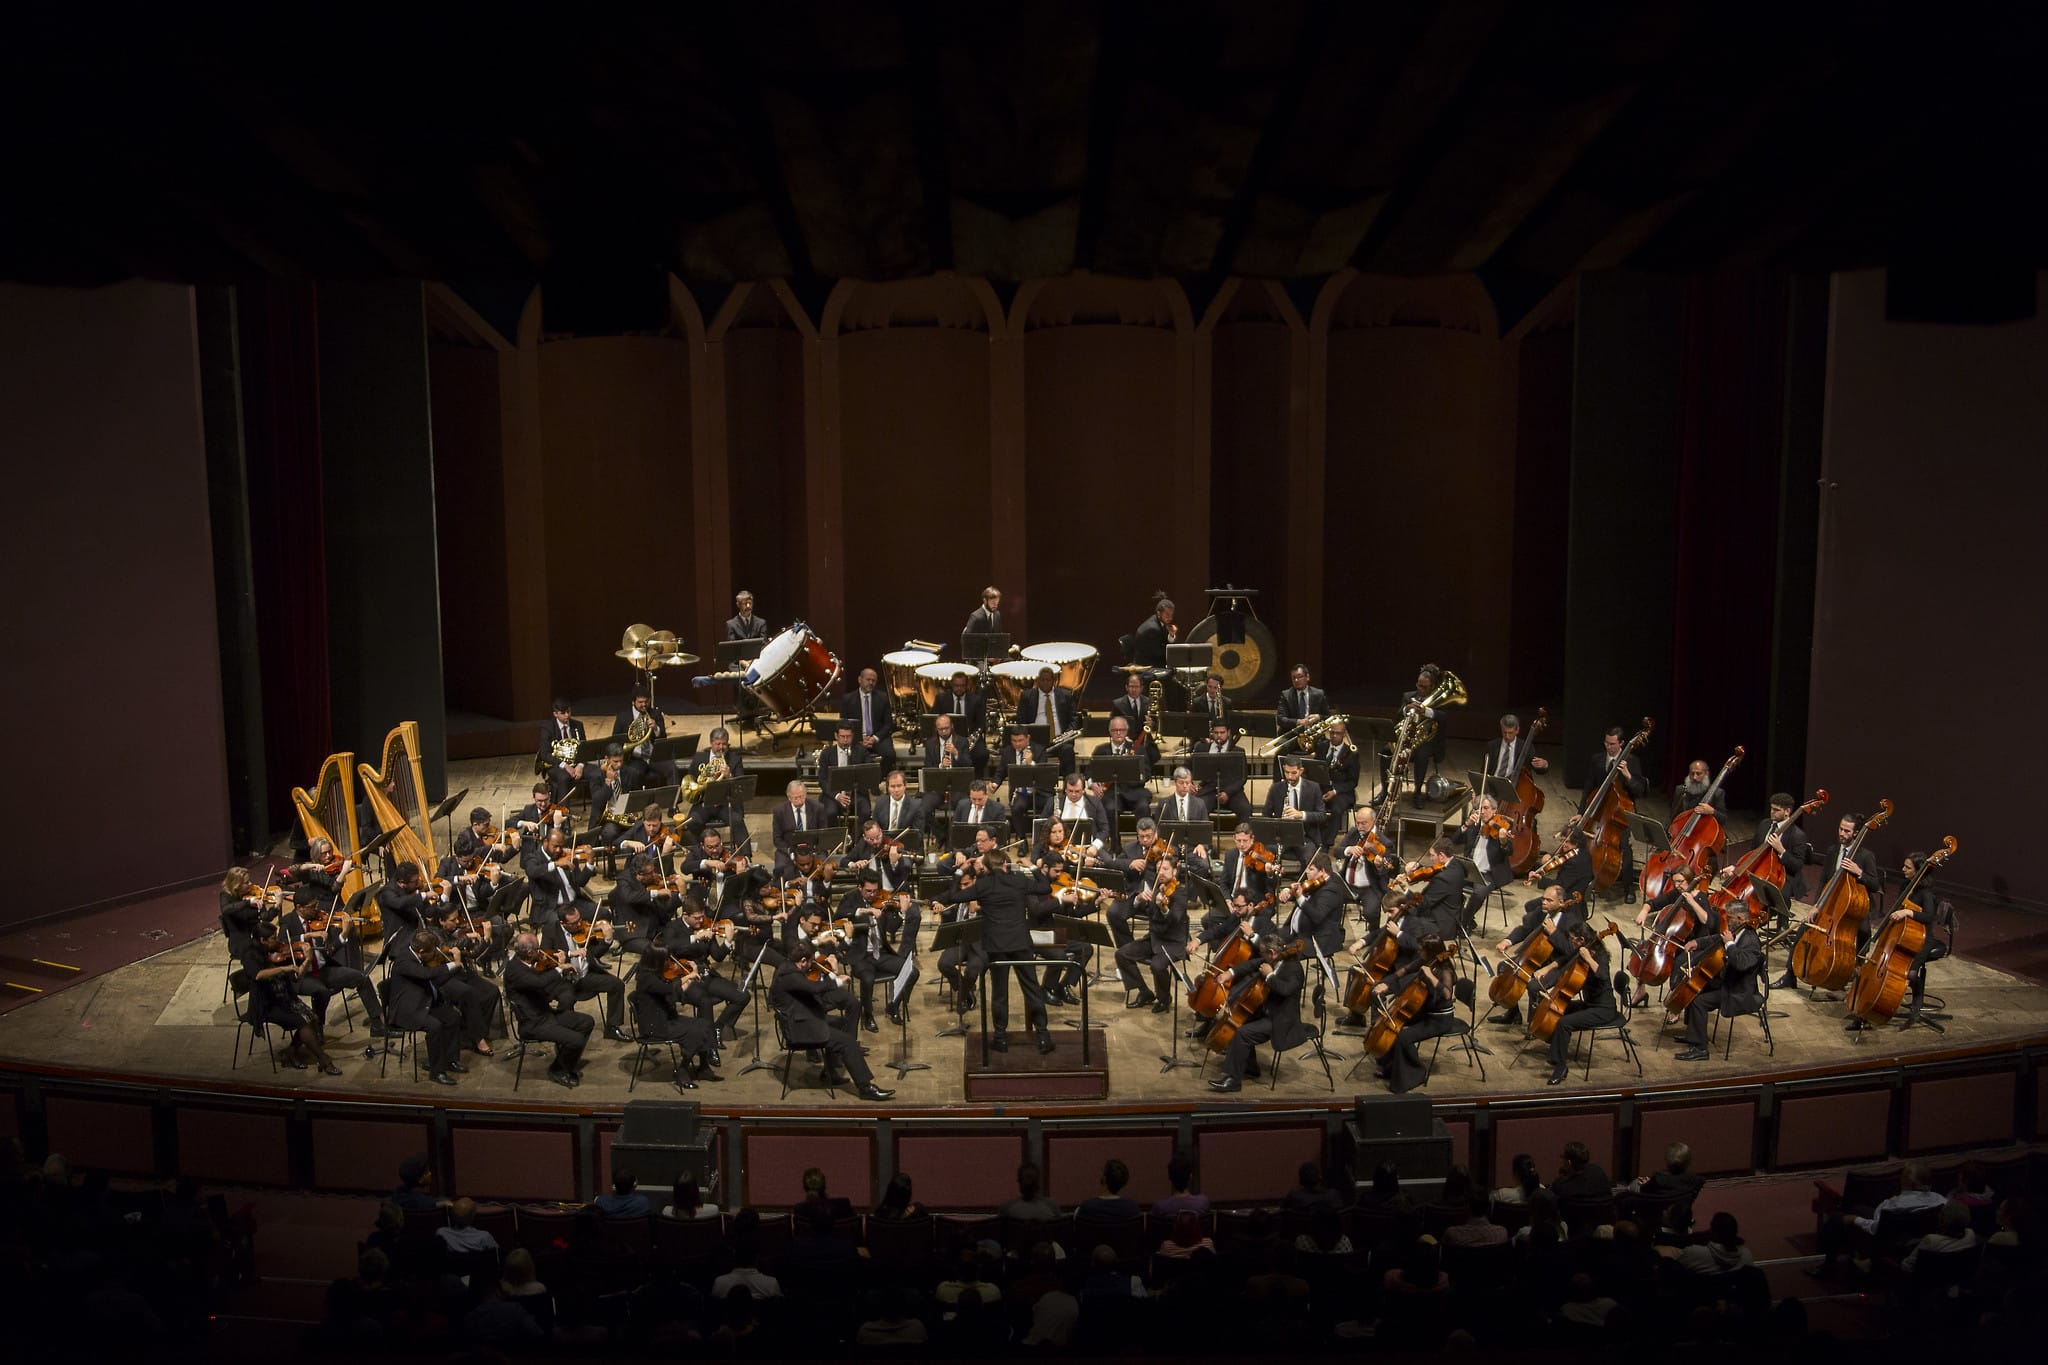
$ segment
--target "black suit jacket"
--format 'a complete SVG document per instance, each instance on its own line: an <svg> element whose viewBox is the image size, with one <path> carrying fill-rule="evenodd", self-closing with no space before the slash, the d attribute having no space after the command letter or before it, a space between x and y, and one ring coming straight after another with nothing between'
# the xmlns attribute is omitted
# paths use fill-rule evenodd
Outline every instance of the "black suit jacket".
<svg viewBox="0 0 2048 1365"><path fill-rule="evenodd" d="M836 806L807 796L804 801L805 823L804 837L820 848L837 843L842 828L835 823L843 816ZM797 822L793 808L786 798L777 803L771 817L772 844L778 855L790 853L798 837Z"/></svg>
<svg viewBox="0 0 2048 1365"><path fill-rule="evenodd" d="M1429 880L1421 901L1407 922L1415 934L1420 935L1425 924L1433 926L1447 944L1457 939L1462 929L1466 884L1462 864L1451 862Z"/></svg>
<svg viewBox="0 0 2048 1365"><path fill-rule="evenodd" d="M1050 717L1042 713L1044 693L1035 686L1024 692L1018 707L1018 723L1023 724L1050 724L1053 738L1075 727L1075 699L1072 690L1055 686L1050 707Z"/></svg>
<svg viewBox="0 0 2048 1365"><path fill-rule="evenodd" d="M624 746L626 733L637 715L630 706L615 714L611 736ZM647 714L655 725L649 743L669 736L665 714L657 707L650 705ZM628 758L633 756L632 749L627 749Z"/></svg>
<svg viewBox="0 0 2048 1365"><path fill-rule="evenodd" d="M956 750L952 765L954 768L978 772L985 767L988 755L978 735L962 735L956 727L952 740ZM921 747L921 767L943 767L943 743L935 737Z"/></svg>
<svg viewBox="0 0 2048 1365"><path fill-rule="evenodd" d="M876 797L872 809L872 815L882 826L885 834L892 837L907 830L922 835L926 828L925 803L921 796L906 792L897 811L891 812L891 799L886 793Z"/></svg>
<svg viewBox="0 0 2048 1365"><path fill-rule="evenodd" d="M889 692L879 684L870 695L872 726L866 733L872 734L885 745L892 731L893 715ZM842 694L839 703L838 719L851 723L855 730L855 746L857 751L864 750L864 736L861 729L861 699L858 687Z"/></svg>
<svg viewBox="0 0 2048 1365"><path fill-rule="evenodd" d="M1488 744L1482 753L1482 771L1503 777L1511 783L1533 753L1533 744L1526 733L1518 737L1512 761L1503 755L1503 742L1497 737Z"/></svg>
<svg viewBox="0 0 2048 1365"><path fill-rule="evenodd" d="M1293 906L1282 906L1276 913L1282 925L1294 923L1296 936L1313 941L1325 956L1334 955L1344 947L1344 893L1336 877L1331 877L1299 903L1298 916Z"/></svg>
<svg viewBox="0 0 2048 1365"><path fill-rule="evenodd" d="M1300 786L1300 800L1297 808L1303 815L1306 840L1313 845L1322 843L1325 808L1321 787L1304 774ZM1270 818L1280 818L1286 803L1288 788L1285 782L1277 779L1269 786L1264 805L1264 814Z"/></svg>
<svg viewBox="0 0 2048 1365"><path fill-rule="evenodd" d="M1439 722L1435 736L1427 743L1419 747L1418 754L1427 754L1436 765L1441 765L1446 751L1447 743L1447 734L1440 713L1434 718ZM1410 690L1403 693L1400 703L1404 711L1408 703L1424 701L1426 694Z"/></svg>
<svg viewBox="0 0 2048 1365"><path fill-rule="evenodd" d="M1478 846L1482 841L1487 845L1489 866L1486 881L1489 888L1499 887L1512 880L1514 876L1511 864L1513 852L1511 842L1483 836L1477 823L1460 827L1457 837L1468 855L1476 859Z"/></svg>
<svg viewBox="0 0 2048 1365"><path fill-rule="evenodd" d="M1167 661L1167 628L1156 612L1136 628L1132 636L1130 662L1150 668L1163 668Z"/></svg>
<svg viewBox="0 0 2048 1365"><path fill-rule="evenodd" d="M1329 791L1332 803L1348 807L1354 805L1361 772L1360 750L1356 744L1347 742L1341 755L1337 755L1333 746L1326 740L1318 740L1315 754L1330 765L1331 783Z"/></svg>
<svg viewBox="0 0 2048 1365"><path fill-rule="evenodd" d="M438 999L445 999L445 985L454 974L452 966L426 967L408 942L390 948L390 972L384 986L389 1021L401 1027L416 1028L423 1025L429 1010Z"/></svg>
<svg viewBox="0 0 2048 1365"><path fill-rule="evenodd" d="M1004 628L1001 622L1002 614L1000 610L992 612L984 606L979 606L971 612L962 629L962 653L965 658L967 654L966 637L970 635L996 633L1002 632Z"/></svg>
<svg viewBox="0 0 2048 1365"><path fill-rule="evenodd" d="M1233 844L1223 856L1215 881L1227 897L1235 896L1238 888L1238 878L1241 855ZM1244 869L1244 896L1247 901L1255 904L1266 896L1270 888L1268 875L1254 867Z"/></svg>
<svg viewBox="0 0 2048 1365"><path fill-rule="evenodd" d="M736 615L725 622L725 637L726 641L749 640L766 640L770 634L767 619L757 616L747 619Z"/></svg>
<svg viewBox="0 0 2048 1365"><path fill-rule="evenodd" d="M557 1011L557 1001L562 1012L573 1008L573 991L564 992L568 982L558 969L539 970L514 956L507 960L503 974L505 994L520 1023L522 1031L527 1031ZM569 1000L561 1000L566 992Z"/></svg>
<svg viewBox="0 0 2048 1365"><path fill-rule="evenodd" d="M958 905L979 900L985 926L982 947L992 958L1029 954L1034 949L1029 934L1033 924L1050 918L1049 911L1032 906L1032 898L1049 896L1052 885L1042 873L1021 874L1013 869L980 877L973 888L954 887L936 898L941 905Z"/></svg>
<svg viewBox="0 0 2048 1365"><path fill-rule="evenodd" d="M1201 695L1196 697L1188 708L1192 712L1209 716L1212 720L1227 719L1234 714L1235 708L1228 697L1220 694L1212 702L1205 692Z"/></svg>
<svg viewBox="0 0 2048 1365"><path fill-rule="evenodd" d="M778 970L772 981L770 991L772 1006L783 1018L787 1040L795 1047L816 1046L830 1041L834 1034L828 1018L829 1013L823 997L836 986L828 979L813 981L792 963L787 963Z"/></svg>
<svg viewBox="0 0 2048 1365"><path fill-rule="evenodd" d="M1154 801L1151 813L1156 820L1165 821L1183 822L1178 806L1181 799L1176 793L1170 793ZM1210 806L1200 795L1191 794L1185 799L1187 807L1185 822L1202 822L1209 819Z"/></svg>
<svg viewBox="0 0 2048 1365"><path fill-rule="evenodd" d="M986 801L981 820L976 823L1007 823L1010 817L1009 809L1001 802L991 797ZM963 797L956 803L951 822L956 825L963 825L969 823L969 813L971 806L971 798Z"/></svg>
<svg viewBox="0 0 2048 1365"><path fill-rule="evenodd" d="M1308 1034L1300 1019L1300 997L1306 983L1305 972L1298 959L1286 959L1276 965L1269 979L1267 1001L1262 1013L1273 1023L1272 1044L1283 1051L1307 1042ZM1255 976L1261 959L1256 957L1234 968L1233 998Z"/></svg>
<svg viewBox="0 0 2048 1365"><path fill-rule="evenodd" d="M948 688L939 694L931 714L951 714L956 719L956 732L963 730L977 734L983 730L986 717L986 701L979 691L971 688L966 693L957 696Z"/></svg>
<svg viewBox="0 0 2048 1365"><path fill-rule="evenodd" d="M1291 725L1300 723L1308 715L1326 715L1330 713L1326 693L1323 689L1311 686L1307 689L1308 701L1305 711L1301 706L1300 693L1291 687L1281 693L1276 704L1277 721L1283 730Z"/></svg>
<svg viewBox="0 0 2048 1365"><path fill-rule="evenodd" d="M1627 762L1631 775L1625 782L1617 776L1616 782L1634 799L1639 800L1647 794L1650 785L1641 752L1626 752L1620 757ZM1604 779L1609 769L1609 758L1603 749L1591 762L1586 770L1590 777L1580 800L1581 811Z"/></svg>
<svg viewBox="0 0 2048 1365"><path fill-rule="evenodd" d="M842 811L837 800L830 800L825 803L837 813L853 815L863 819L869 814L871 787L863 786L853 792L854 801L851 811ZM835 743L826 745L820 752L819 761L821 789L825 786L822 775L825 771L842 766L839 749ZM868 755L858 736L850 752L850 761L845 767L880 761L878 756Z"/></svg>
<svg viewBox="0 0 2048 1365"><path fill-rule="evenodd" d="M1884 876L1875 854L1866 847L1850 859L1857 879L1874 899L1882 892ZM1808 850L1814 866L1818 867L1824 880L1832 876L1845 845L1838 843L1825 850ZM1785 842L1789 854L1793 842L1788 838Z"/></svg>

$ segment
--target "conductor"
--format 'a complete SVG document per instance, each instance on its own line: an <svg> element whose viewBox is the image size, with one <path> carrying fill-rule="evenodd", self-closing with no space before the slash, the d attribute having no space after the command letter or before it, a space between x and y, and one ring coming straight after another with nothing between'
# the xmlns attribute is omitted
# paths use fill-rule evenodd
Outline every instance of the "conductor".
<svg viewBox="0 0 2048 1365"><path fill-rule="evenodd" d="M1008 854L998 847L976 857L983 871L974 885L952 888L936 898L940 905L958 905L978 900L984 925L982 945L991 962L1032 956L1035 950L1030 935L1032 919L1049 915L1049 902L1041 901L1041 910L1035 914L1028 898L1050 896L1051 884L1043 873L1010 871ZM1019 965L1015 970L1023 992L1027 1022L1035 1030L1039 1051L1047 1055L1055 1049L1049 1032L1044 993L1036 969ZM994 1033L988 1045L995 1051L1008 1051L1009 971L991 966L988 981Z"/></svg>

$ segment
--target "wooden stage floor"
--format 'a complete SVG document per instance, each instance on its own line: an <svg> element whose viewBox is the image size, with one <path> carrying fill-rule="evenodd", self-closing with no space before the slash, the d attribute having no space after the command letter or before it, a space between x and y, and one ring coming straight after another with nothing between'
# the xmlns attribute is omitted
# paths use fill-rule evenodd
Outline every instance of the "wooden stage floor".
<svg viewBox="0 0 2048 1365"><path fill-rule="evenodd" d="M453 1090L412 1081L410 1067L380 1079L359 1019L354 1033L342 1032L340 1001L334 1002L332 1051L345 1073L336 1079L284 1068L273 1076L262 1052L231 1069L234 1015L221 999L226 953L216 930L18 1006L0 1017L0 1064L15 1061L100 1075L289 1091L323 1098L456 1105L513 1103L575 1110L614 1109L626 1100L633 1046L598 1039L586 1053L584 1084L572 1093L552 1085L530 1064L515 1098L512 1062L471 1057L472 1070ZM1576 1065L1566 1086L1547 1088L1540 1045L1523 1046L1521 1030L1479 1024L1486 1077L1446 1044L1424 1094L1437 1099L1501 1099L1736 1084L1774 1075L1847 1069L2048 1037L2048 997L2035 983L1971 956L1969 946L1931 969L1931 988L1952 1016L1944 1033L1896 1027L1856 1036L1843 1031L1841 1002L1816 1001L1806 991L1773 994L1775 1055L1768 1055L1754 1019L1740 1021L1731 1057L1687 1064L1674 1061L1676 1027L1664 1028L1655 1000L1633 1022L1644 1070L1640 1081L1612 1042L1601 1042L1589 1080ZM1255 1079L1237 1096L1219 1096L1205 1084L1218 1070L1183 1037L1179 1054L1205 1065L1166 1071L1160 1058L1173 1053L1173 1022L1187 1017L1122 1009L1123 994L1113 975L1096 984L1090 997L1092 1022L1106 1031L1110 1105L1168 1109L1341 1102L1384 1089L1369 1063L1356 1069L1360 1040L1338 1033L1329 1081L1317 1061L1289 1054L1274 1087ZM900 1078L889 1067L902 1041L893 1025L862 1037L880 1081L898 1092L887 1104L870 1105L812 1087L796 1089L783 1101L778 1076L768 1071L739 1075L768 1016L750 1009L742 1022L749 1034L727 1049L722 1084L704 1084L690 1096L715 1109L814 1110L827 1103L858 1113L934 1110L972 1112L963 1095L963 1054L975 1037L936 1037L953 1018L941 1005L934 954L926 951L907 1032L908 1058L929 1065ZM524 800L531 762L522 756L451 764L450 786L471 788L470 802L494 808ZM639 1097L673 1097L663 1063L643 1074ZM1617 901L1598 910L1627 927L1635 909ZM1014 990L1012 1032L1031 1050ZM1569 806L1562 790L1551 790L1551 826ZM1486 928L1486 952L1501 930L1497 905ZM767 798L749 819L765 840ZM799 1061L794 1079L817 1074ZM1783 967L1783 951L1773 954L1772 973ZM771 1026L762 1045L773 1055Z"/></svg>

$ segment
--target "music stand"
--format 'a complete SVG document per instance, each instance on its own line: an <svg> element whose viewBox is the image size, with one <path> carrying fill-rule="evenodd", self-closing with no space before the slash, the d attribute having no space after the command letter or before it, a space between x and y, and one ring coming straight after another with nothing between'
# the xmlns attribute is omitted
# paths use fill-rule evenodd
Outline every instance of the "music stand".
<svg viewBox="0 0 2048 1365"><path fill-rule="evenodd" d="M587 764L601 761L609 744L616 742L624 748L624 734L617 734L595 739L585 739L579 742L576 763Z"/></svg>
<svg viewBox="0 0 2048 1365"><path fill-rule="evenodd" d="M1665 825L1656 819L1645 816L1638 811L1631 810L1623 812L1627 824L1634 838L1639 842L1649 847L1655 852L1670 852L1671 847Z"/></svg>
<svg viewBox="0 0 2048 1365"><path fill-rule="evenodd" d="M1264 843L1271 849L1301 848L1304 852L1304 861L1307 856L1306 823L1304 818L1287 819L1255 815L1250 822L1255 841Z"/></svg>
<svg viewBox="0 0 2048 1365"><path fill-rule="evenodd" d="M449 796L439 803L427 817L425 822L429 828L436 820L444 820L448 821L447 841L452 852L453 836L452 815L469 792L469 788L465 788Z"/></svg>
<svg viewBox="0 0 2048 1365"><path fill-rule="evenodd" d="M1077 941L1088 943L1099 950L1107 948L1113 955L1115 948L1114 937L1107 924L1099 920L1056 913L1053 918L1056 943L1061 946ZM1090 1060L1089 1007L1087 983L1080 989L1081 1013L1078 1020L1064 1021L1070 1026L1079 1028L1082 1035L1082 1059L1084 1066Z"/></svg>
<svg viewBox="0 0 2048 1365"><path fill-rule="evenodd" d="M1006 632L972 632L961 635L961 651L963 660L972 663L1000 660L1007 657L1011 643L1011 636Z"/></svg>
<svg viewBox="0 0 2048 1365"><path fill-rule="evenodd" d="M1021 787L1032 791L1036 794L1049 794L1049 788L1057 784L1059 773L1058 765L1053 763L1020 764L1011 765L1006 774L1004 780L1012 795L1013 803L1016 790Z"/></svg>
<svg viewBox="0 0 2048 1365"><path fill-rule="evenodd" d="M1179 766L1187 766L1214 811L1218 807L1217 797L1226 786L1242 787L1247 779L1249 758L1243 750L1233 750L1225 753L1189 754L1179 758Z"/></svg>
<svg viewBox="0 0 2048 1365"><path fill-rule="evenodd" d="M1332 786L1329 762L1326 760L1299 753L1280 755L1275 762L1292 762L1301 764L1305 780L1313 782L1320 787Z"/></svg>
<svg viewBox="0 0 2048 1365"><path fill-rule="evenodd" d="M665 761L675 763L679 768L695 757L700 737L695 732L656 740L650 758L650 763Z"/></svg>
<svg viewBox="0 0 2048 1365"><path fill-rule="evenodd" d="M956 946L970 948L981 941L984 934L984 921L978 915L966 919L941 923L937 926L931 950L939 955ZM956 1014L955 1023L933 1035L938 1038L963 1036L968 1032L963 1013ZM988 983L984 981L984 991Z"/></svg>
<svg viewBox="0 0 2048 1365"><path fill-rule="evenodd" d="M1087 773L1089 780L1114 787L1143 785L1143 755L1134 753L1123 755L1098 754L1089 758Z"/></svg>
<svg viewBox="0 0 2048 1365"><path fill-rule="evenodd" d="M1166 648L1166 666L1170 669L1202 669L1206 674L1213 666L1215 644L1208 642L1196 643L1169 643Z"/></svg>
<svg viewBox="0 0 2048 1365"><path fill-rule="evenodd" d="M828 804L835 804L832 799L842 790L852 792L856 799L848 814L858 814L859 797L870 794L880 786L880 762L873 761L819 769L822 793Z"/></svg>
<svg viewBox="0 0 2048 1365"><path fill-rule="evenodd" d="M999 845L1008 841L1009 827L1007 820L990 820L979 823L955 822L949 826L947 845L950 850L958 852L973 848L974 843L974 831L983 828L988 828Z"/></svg>
<svg viewBox="0 0 2048 1365"><path fill-rule="evenodd" d="M713 645L713 660L719 672L727 672L756 660L769 641L765 639L722 640Z"/></svg>
<svg viewBox="0 0 2048 1365"><path fill-rule="evenodd" d="M1189 711L1171 711L1162 713L1161 730L1165 738L1179 738L1192 742L1206 739L1211 718L1207 712Z"/></svg>
<svg viewBox="0 0 2048 1365"><path fill-rule="evenodd" d="M1198 845L1213 849L1216 837L1213 825L1209 820L1181 822L1177 821L1157 821L1159 837L1177 851Z"/></svg>
<svg viewBox="0 0 2048 1365"><path fill-rule="evenodd" d="M968 790L976 776L971 766L957 766L949 768L926 767L919 769L919 793L924 796L937 798L939 803L927 815L941 812L950 817L954 805L968 794Z"/></svg>
<svg viewBox="0 0 2048 1365"><path fill-rule="evenodd" d="M699 793L697 804L722 813L753 798L758 781L758 775L748 774L719 780L708 785Z"/></svg>
<svg viewBox="0 0 2048 1365"><path fill-rule="evenodd" d="M1469 790L1480 795L1491 796L1495 801L1498 808L1520 801L1514 782L1497 774L1483 774L1468 770L1467 775Z"/></svg>

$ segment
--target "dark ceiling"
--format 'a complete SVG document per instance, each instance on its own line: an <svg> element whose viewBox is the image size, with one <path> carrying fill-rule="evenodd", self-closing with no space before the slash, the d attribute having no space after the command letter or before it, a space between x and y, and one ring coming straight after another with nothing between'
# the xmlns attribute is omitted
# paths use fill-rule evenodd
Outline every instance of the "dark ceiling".
<svg viewBox="0 0 2048 1365"><path fill-rule="evenodd" d="M256 18L193 18L189 7L6 20L7 173L0 180L0 277L82 285L137 275L210 282L270 273L323 277L416 276L501 287L560 276L636 281L665 268L692 280L892 278L950 269L1007 282L1081 269L1184 279L1197 294L1230 274L1307 280L1349 266L1393 274L1478 270L1510 319L1578 269L1624 263L1681 270L1730 261L1831 269L1970 249L2042 259L2044 6L1882 5L1445 0L1441 3L868 3L663 5L619 16L605 7L417 6L390 19L365 6L323 22L281 5Z"/></svg>

